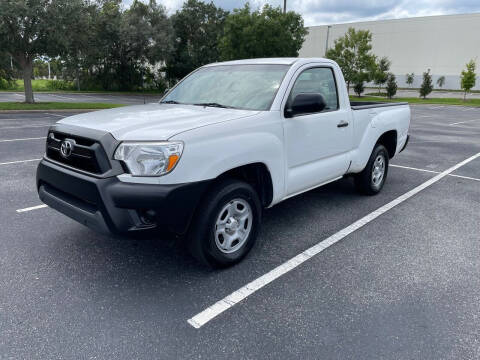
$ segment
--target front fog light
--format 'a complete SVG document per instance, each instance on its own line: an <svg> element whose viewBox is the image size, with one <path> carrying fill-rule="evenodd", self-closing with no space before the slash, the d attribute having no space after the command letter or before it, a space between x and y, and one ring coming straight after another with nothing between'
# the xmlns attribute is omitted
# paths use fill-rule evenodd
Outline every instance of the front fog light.
<svg viewBox="0 0 480 360"><path fill-rule="evenodd" d="M157 142L155 143L141 142L136 143L126 142L120 144L115 152L114 159L122 161L127 167L131 174L137 176L159 176L164 175L172 171L180 159L183 149L183 142Z"/></svg>

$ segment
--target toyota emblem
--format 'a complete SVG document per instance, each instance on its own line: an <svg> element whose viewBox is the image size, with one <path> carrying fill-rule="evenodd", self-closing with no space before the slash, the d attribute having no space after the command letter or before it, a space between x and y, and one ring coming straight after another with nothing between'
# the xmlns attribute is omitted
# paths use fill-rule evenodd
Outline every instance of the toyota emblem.
<svg viewBox="0 0 480 360"><path fill-rule="evenodd" d="M62 156L62 157L67 158L71 155L72 152L74 147L74 143L72 140L66 139L63 141L62 142L60 148L60 152Z"/></svg>

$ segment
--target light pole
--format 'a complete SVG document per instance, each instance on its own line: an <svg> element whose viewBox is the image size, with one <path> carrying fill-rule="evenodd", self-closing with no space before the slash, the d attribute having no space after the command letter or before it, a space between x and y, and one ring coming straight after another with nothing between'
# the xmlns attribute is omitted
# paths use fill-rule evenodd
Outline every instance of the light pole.
<svg viewBox="0 0 480 360"><path fill-rule="evenodd" d="M328 50L329 37L331 26L332 25L328 25L327 28L326 40L325 47L325 57Z"/></svg>
<svg viewBox="0 0 480 360"><path fill-rule="evenodd" d="M284 0L284 4L283 11L285 15L286 12L287 0Z"/></svg>

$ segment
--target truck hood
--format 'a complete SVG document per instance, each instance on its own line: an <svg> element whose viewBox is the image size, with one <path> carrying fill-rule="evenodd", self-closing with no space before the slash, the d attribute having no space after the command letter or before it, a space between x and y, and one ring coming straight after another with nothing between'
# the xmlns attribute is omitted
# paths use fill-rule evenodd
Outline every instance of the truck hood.
<svg viewBox="0 0 480 360"><path fill-rule="evenodd" d="M256 114L259 111L230 109L185 105L152 103L148 104L116 108L80 114L62 119L57 123L110 132L118 140L166 140L179 133L196 128L249 116Z"/></svg>

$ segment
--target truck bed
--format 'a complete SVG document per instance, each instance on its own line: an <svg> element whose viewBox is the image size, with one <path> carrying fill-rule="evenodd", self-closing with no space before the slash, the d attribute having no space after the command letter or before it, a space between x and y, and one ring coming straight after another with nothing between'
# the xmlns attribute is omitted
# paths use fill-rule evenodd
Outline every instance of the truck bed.
<svg viewBox="0 0 480 360"><path fill-rule="evenodd" d="M360 110L374 108L387 107L404 105L408 105L408 103L406 102L375 102L363 101L365 102L360 101L354 102L356 101L351 101L350 103L352 111L353 110Z"/></svg>

